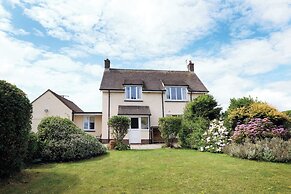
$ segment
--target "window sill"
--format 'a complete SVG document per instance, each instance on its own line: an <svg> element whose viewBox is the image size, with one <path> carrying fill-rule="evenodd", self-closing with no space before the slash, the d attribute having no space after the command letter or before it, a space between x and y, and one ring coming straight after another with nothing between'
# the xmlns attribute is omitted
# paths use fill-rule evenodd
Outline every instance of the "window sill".
<svg viewBox="0 0 291 194"><path fill-rule="evenodd" d="M128 99L123 100L126 102L143 102L143 100L133 99L134 100Z"/></svg>
<svg viewBox="0 0 291 194"><path fill-rule="evenodd" d="M164 102L190 102L187 100L167 100Z"/></svg>
<svg viewBox="0 0 291 194"><path fill-rule="evenodd" d="M95 130L84 130L84 132L95 132Z"/></svg>

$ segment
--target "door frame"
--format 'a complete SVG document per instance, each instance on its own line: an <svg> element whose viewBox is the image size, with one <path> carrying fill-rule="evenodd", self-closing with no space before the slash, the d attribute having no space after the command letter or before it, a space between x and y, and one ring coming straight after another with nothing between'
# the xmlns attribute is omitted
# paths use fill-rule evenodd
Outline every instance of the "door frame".
<svg viewBox="0 0 291 194"><path fill-rule="evenodd" d="M128 134L129 144L141 144L142 136L141 138L142 134L142 131L147 130L149 131L150 125L150 116L148 115L129 115L127 116L131 119L132 118L138 118L138 128L136 129L131 129L131 125L130 128L128 130ZM142 129L141 126L141 119L142 117L146 117L148 120L148 129ZM131 137L132 133L130 132L137 133L139 137L138 136L139 140L135 142L131 142L131 139L134 139L132 138Z"/></svg>

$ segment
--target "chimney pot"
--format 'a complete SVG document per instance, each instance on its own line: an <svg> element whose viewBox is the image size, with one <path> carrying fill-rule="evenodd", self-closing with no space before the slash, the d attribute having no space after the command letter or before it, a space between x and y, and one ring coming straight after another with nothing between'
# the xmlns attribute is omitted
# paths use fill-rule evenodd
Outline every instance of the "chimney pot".
<svg viewBox="0 0 291 194"><path fill-rule="evenodd" d="M187 66L189 72L194 72L194 63L190 60L188 65Z"/></svg>
<svg viewBox="0 0 291 194"><path fill-rule="evenodd" d="M107 59L105 60L104 61L105 69L109 69L110 67L110 61L111 60Z"/></svg>

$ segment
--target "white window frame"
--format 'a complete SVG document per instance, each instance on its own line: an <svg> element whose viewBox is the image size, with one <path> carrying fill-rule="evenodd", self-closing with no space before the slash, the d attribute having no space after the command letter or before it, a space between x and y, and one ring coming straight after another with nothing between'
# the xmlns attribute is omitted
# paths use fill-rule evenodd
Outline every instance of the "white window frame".
<svg viewBox="0 0 291 194"><path fill-rule="evenodd" d="M84 116L83 121L83 130L86 131L95 131L96 126L95 117L93 116ZM93 120L94 124L94 128L92 129L90 129L91 117ZM88 127L86 130L85 126L85 122L88 122Z"/></svg>
<svg viewBox="0 0 291 194"><path fill-rule="evenodd" d="M138 85L128 85L126 86L125 87L125 100L131 100L133 101L138 100L142 100L142 86ZM135 90L136 94L135 92L136 99L133 99L131 98L132 94L131 96L132 92L132 88L135 87L136 87L136 92ZM129 95L127 95L127 91L128 91L127 89L129 88Z"/></svg>
<svg viewBox="0 0 291 194"><path fill-rule="evenodd" d="M186 87L176 86L167 86L166 89L166 99L169 101L187 101L187 89ZM172 90L175 89L176 98L178 98L178 89L182 90L181 91L181 99L173 99L172 96ZM169 95L170 98L168 98L168 93Z"/></svg>
<svg viewBox="0 0 291 194"><path fill-rule="evenodd" d="M144 116L142 115L131 115L129 116L130 120L132 118L138 118L138 122L139 128L134 129L136 130L148 130L150 129L149 116L145 115ZM147 124L148 124L147 128L142 128L142 125L141 121L143 117L146 118L147 118ZM130 124L129 129L132 129Z"/></svg>

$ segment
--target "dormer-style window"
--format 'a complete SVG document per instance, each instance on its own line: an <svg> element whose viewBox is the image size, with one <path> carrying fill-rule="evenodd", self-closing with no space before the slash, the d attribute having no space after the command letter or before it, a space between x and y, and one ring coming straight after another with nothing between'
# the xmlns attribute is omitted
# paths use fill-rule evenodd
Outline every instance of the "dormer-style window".
<svg viewBox="0 0 291 194"><path fill-rule="evenodd" d="M185 101L186 99L186 87L180 87L172 86L170 87L166 87L166 96L167 100L174 101Z"/></svg>
<svg viewBox="0 0 291 194"><path fill-rule="evenodd" d="M128 100L141 100L142 87L137 85L128 85L130 86L125 86L125 99Z"/></svg>

